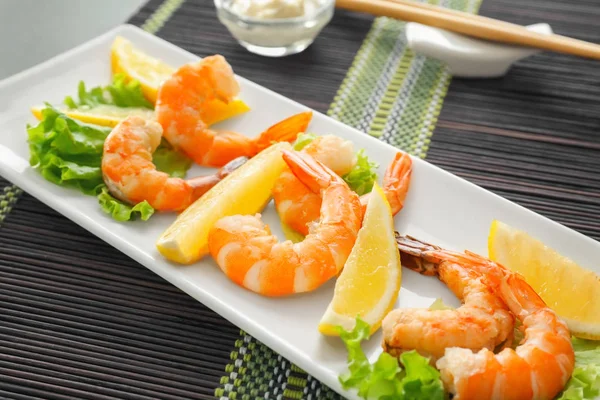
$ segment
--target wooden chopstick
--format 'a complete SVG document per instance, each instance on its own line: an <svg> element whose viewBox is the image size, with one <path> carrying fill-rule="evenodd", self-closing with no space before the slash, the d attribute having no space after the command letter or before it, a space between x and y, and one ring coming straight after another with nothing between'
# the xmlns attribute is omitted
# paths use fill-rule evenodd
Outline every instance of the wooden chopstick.
<svg viewBox="0 0 600 400"><path fill-rule="evenodd" d="M336 7L353 11L368 13L377 16L385 16L406 21L419 23L491 41L531 47L589 58L600 59L600 45L587 42L554 34L548 35L530 31L522 26L494 19L443 8L431 5L404 0L336 0Z"/></svg>

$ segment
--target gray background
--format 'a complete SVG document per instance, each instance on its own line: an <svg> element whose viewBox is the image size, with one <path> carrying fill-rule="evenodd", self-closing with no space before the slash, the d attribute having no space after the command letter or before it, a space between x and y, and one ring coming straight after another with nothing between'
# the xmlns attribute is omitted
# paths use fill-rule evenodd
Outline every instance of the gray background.
<svg viewBox="0 0 600 400"><path fill-rule="evenodd" d="M0 0L0 80L37 64L99 35L124 22L144 4L145 0Z"/></svg>

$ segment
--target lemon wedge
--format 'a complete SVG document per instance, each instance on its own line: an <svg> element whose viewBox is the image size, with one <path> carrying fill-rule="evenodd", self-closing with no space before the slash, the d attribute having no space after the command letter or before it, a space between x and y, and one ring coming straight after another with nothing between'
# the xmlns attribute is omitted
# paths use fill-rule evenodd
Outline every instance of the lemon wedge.
<svg viewBox="0 0 600 400"><path fill-rule="evenodd" d="M129 108L110 105L99 105L91 108L78 108L74 109L62 108L57 108L57 110L71 118L87 123L110 127L114 127L127 117L133 115L141 117L147 120L156 120L154 111L146 108ZM227 104L217 100L208 102L204 114L204 120L208 125L212 125L250 110L248 106L241 100L234 100ZM42 111L46 106L35 106L30 109L32 113L38 120L42 120Z"/></svg>
<svg viewBox="0 0 600 400"><path fill-rule="evenodd" d="M381 188L375 183L364 217L363 225L358 234L357 240L347 261L336 283L333 298L319 324L318 328L321 333L327 335L339 335L335 326L341 326L346 330L353 330L357 315L371 326L371 334L379 328L384 317L391 309L397 298L401 284L401 264L394 233L393 218L389 204Z"/></svg>
<svg viewBox="0 0 600 400"><path fill-rule="evenodd" d="M139 81L141 85L143 93L148 100L155 104L159 87L163 80L167 79L175 72L175 68L158 59L152 57L134 47L130 41L118 35L113 42L111 49L111 66L113 74L122 73L128 77Z"/></svg>
<svg viewBox="0 0 600 400"><path fill-rule="evenodd" d="M600 340L600 276L591 271L585 269L527 234L497 220L492 222L488 239L489 258L516 272L520 273L545 302L563 318L568 325L572 335L582 338Z"/></svg>
<svg viewBox="0 0 600 400"><path fill-rule="evenodd" d="M160 60L154 58L134 47L132 43L123 37L117 36L113 42L111 49L111 66L113 74L121 73L125 74L128 78L138 80L140 83L144 96L155 105L159 88L161 83L172 75L176 69ZM209 125L212 125L222 121L244 113L250 110L249 106L241 99L234 99L228 103L216 99L207 102L203 107L203 121Z"/></svg>
<svg viewBox="0 0 600 400"><path fill-rule="evenodd" d="M147 120L151 120L155 119L154 111L146 108L126 108L109 105L99 105L94 107L70 109L68 108L57 108L58 111L73 119L92 124L109 127L114 127L120 122L129 116L138 116ZM35 106L30 109L32 113L38 120L42 120L42 111L46 106Z"/></svg>
<svg viewBox="0 0 600 400"><path fill-rule="evenodd" d="M203 121L209 126L247 112L251 109L242 99L234 99L228 103L214 99L206 102L203 107L202 114Z"/></svg>
<svg viewBox="0 0 600 400"><path fill-rule="evenodd" d="M166 258L177 263L188 264L195 262L208 253L208 233L216 221L226 216L241 214L245 215L259 213L270 200L272 188L286 165L282 155L282 150L286 149L291 150L291 145L286 142L280 142L269 147L252 158L212 188L180 214L172 225L161 235L156 244L158 251Z"/></svg>

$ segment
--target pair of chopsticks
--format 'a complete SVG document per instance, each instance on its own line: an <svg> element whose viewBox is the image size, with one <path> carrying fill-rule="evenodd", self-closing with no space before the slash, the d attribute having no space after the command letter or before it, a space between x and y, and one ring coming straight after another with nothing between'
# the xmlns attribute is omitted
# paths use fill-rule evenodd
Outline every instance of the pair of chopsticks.
<svg viewBox="0 0 600 400"><path fill-rule="evenodd" d="M353 11L367 13L377 16L385 16L410 22L414 22L490 41L531 47L589 58L600 59L600 45L587 42L555 34L549 35L533 32L528 30L522 26L494 19L408 0L336 0L336 7Z"/></svg>

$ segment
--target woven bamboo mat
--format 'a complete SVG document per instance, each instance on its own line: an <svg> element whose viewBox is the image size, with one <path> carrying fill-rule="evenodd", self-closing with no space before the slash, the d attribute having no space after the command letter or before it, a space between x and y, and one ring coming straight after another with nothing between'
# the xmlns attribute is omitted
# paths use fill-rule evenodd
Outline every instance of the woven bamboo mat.
<svg viewBox="0 0 600 400"><path fill-rule="evenodd" d="M228 393L223 377L240 343L239 330L154 274L26 194L21 194L0 178L0 399L57 399L74 398L97 399L207 399ZM519 63L506 78L486 81L452 80L433 135L419 151L428 161L596 239L600 239L600 112L600 69L597 62L552 54L541 54ZM198 55L220 52L229 59L239 74L317 110L327 112L368 32L373 34L371 17L339 12L314 45L304 53L284 59L270 59L253 56L235 44L215 18L211 0L174 1L152 0L130 21ZM556 32L600 43L600 9L594 0L530 0L486 0L479 13L523 24L549 22ZM303 397L298 390L284 397ZM265 389L266 397L279 397Z"/></svg>

